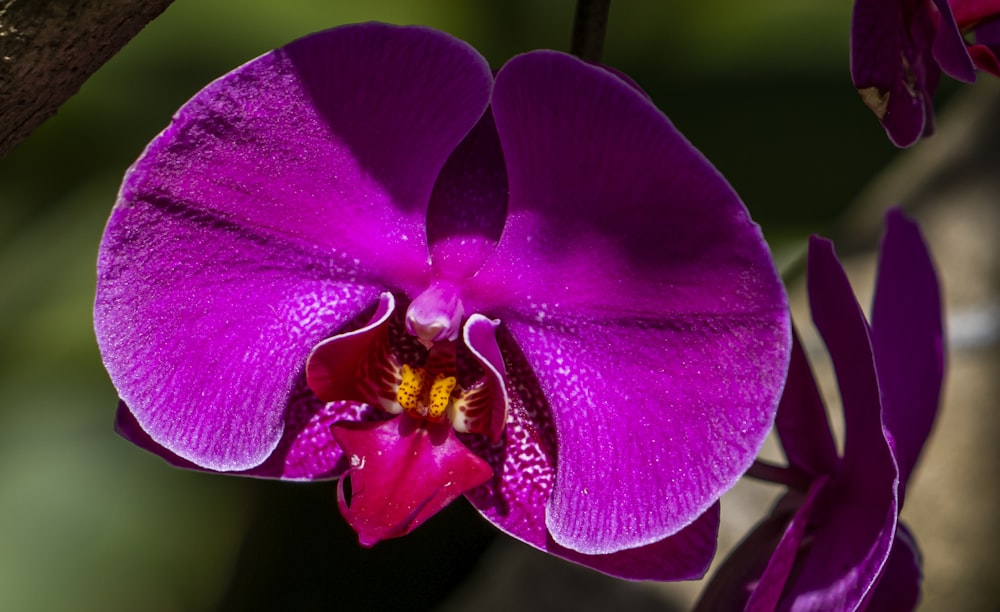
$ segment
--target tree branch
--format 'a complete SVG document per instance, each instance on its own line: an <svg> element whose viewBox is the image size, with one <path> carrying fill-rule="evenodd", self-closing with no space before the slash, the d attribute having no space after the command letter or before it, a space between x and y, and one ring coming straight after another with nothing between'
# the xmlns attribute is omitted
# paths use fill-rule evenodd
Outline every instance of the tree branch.
<svg viewBox="0 0 1000 612"><path fill-rule="evenodd" d="M572 33L570 53L585 60L593 62L600 62L603 54L603 48L611 0L577 0Z"/></svg>
<svg viewBox="0 0 1000 612"><path fill-rule="evenodd" d="M4 157L78 90L86 80L149 22L169 6L173 0L0 0L0 160Z"/></svg>

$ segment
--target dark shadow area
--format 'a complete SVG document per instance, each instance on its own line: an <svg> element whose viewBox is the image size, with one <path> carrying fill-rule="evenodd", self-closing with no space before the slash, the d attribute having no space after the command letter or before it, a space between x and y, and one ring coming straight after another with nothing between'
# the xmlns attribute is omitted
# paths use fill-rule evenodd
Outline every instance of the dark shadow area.
<svg viewBox="0 0 1000 612"><path fill-rule="evenodd" d="M481 554L498 534L465 500L456 501L405 538L385 541L370 549L359 547L356 535L340 516L336 503L335 483L302 485L261 481L255 484L261 497L260 505L243 541L233 577L218 609L224 612L243 612L261 610L342 610L415 611L432 609L457 588L473 570Z"/></svg>

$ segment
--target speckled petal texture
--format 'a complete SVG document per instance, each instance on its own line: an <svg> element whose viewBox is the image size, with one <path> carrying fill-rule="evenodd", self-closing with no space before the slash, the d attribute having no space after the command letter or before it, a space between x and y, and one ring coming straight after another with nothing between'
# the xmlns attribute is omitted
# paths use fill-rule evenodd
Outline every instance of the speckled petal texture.
<svg viewBox="0 0 1000 612"><path fill-rule="evenodd" d="M714 555L720 514L717 503L680 533L648 545L605 555L588 555L557 544L548 532L545 517L545 508L554 486L558 450L556 432L537 379L508 335L500 334L500 347L507 358L508 385L511 391L511 409L502 445L491 445L482 437L468 437L464 441L493 467L494 478L485 485L466 493L466 497L485 517L507 533L542 550L615 576L637 580L674 580L698 578L704 574ZM580 490L579 495L587 496L589 491Z"/></svg>
<svg viewBox="0 0 1000 612"><path fill-rule="evenodd" d="M206 469L238 472L259 466L276 448L286 426L292 396L311 348L376 300L382 289L411 290L429 271L424 225L429 194L445 159L483 113L492 82L487 64L473 49L449 36L426 29L367 24L345 27L304 38L253 61L216 81L193 98L129 171L100 249L95 318L100 351L114 384L140 426L156 444Z"/></svg>
<svg viewBox="0 0 1000 612"><path fill-rule="evenodd" d="M499 318L534 373L537 391L514 387L528 408L549 406L559 448L551 494L546 506L546 525L556 544L587 554L604 554L649 545L681 530L709 508L750 464L770 427L788 363L789 325L785 295L760 232L729 185L642 94L610 73L563 54L540 51L513 58L497 75L492 106L509 176L508 221L495 252L469 286L473 308Z"/></svg>

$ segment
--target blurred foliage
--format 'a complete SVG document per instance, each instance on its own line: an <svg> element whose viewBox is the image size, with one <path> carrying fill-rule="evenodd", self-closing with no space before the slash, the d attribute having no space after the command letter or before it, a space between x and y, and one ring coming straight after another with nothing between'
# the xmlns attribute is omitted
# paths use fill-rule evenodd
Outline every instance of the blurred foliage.
<svg viewBox="0 0 1000 612"><path fill-rule="evenodd" d="M386 551L359 551L335 510L332 487L260 482L176 471L118 439L111 429L116 397L101 367L90 320L96 248L123 171L186 99L215 77L264 52L317 29L368 19L423 24L449 31L475 45L497 66L514 54L539 47L566 48L574 6L569 0L536 1L383 0L361 3L294 0L280 4L258 0L179 0L91 79L58 114L0 164L0 519L0 610L183 610L273 608L297 592L294 609L326 608L343 591L359 592L359 581L391 567L395 575L410 576L408 609L425 607L462 576L491 535L469 509L460 506L399 543L380 545ZM785 0L654 3L620 0L612 6L605 60L634 77L678 126L732 182L772 240L803 235L826 225L894 151L851 87L846 56L850 2ZM376 588L361 595L386 601L400 594ZM423 555L430 566L411 575ZM438 567L452 550L456 559Z"/></svg>

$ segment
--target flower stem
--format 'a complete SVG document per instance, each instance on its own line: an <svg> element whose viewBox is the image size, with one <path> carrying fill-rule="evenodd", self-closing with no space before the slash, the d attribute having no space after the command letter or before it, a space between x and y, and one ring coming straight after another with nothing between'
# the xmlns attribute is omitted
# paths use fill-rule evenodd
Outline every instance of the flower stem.
<svg viewBox="0 0 1000 612"><path fill-rule="evenodd" d="M779 484L801 491L808 491L812 479L804 472L796 468L776 465L757 459L744 475L759 480Z"/></svg>
<svg viewBox="0 0 1000 612"><path fill-rule="evenodd" d="M577 0L570 51L574 55L586 61L599 62L602 56L610 4L610 0Z"/></svg>

